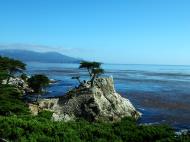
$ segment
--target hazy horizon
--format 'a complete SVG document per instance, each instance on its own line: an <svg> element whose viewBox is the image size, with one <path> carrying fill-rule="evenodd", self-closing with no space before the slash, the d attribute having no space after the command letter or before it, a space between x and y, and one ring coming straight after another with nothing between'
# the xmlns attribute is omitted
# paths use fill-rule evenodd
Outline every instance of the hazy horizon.
<svg viewBox="0 0 190 142"><path fill-rule="evenodd" d="M133 63L117 63L105 62L101 62L102 64L113 65L146 65L150 66L148 65L153 66L151 65L155 66L153 65L158 66L190 66L190 65L186 65L180 64L182 65L176 64L149 64L143 63L145 64ZM53 51L54 50L50 51L39 51L24 49L17 49L13 48L5 49L7 48L2 48L2 50L6 50L15 51L15 50L18 51L19 51L19 50L24 52L24 51L28 52L26 51L40 53L56 53L68 56L68 57L72 57L74 56L69 56L61 52ZM74 58L83 60L87 60L86 59L78 57L74 57ZM95 60L88 60L91 61L97 61ZM32 62L37 62L35 61L29 61ZM71 63L67 63L65 64L69 64ZM53 64L55 63L50 63ZM75 64L77 63L72 63ZM62 64L61 62L60 64ZM0 46L1 47L1 44ZM0 50L1 52L1 49Z"/></svg>
<svg viewBox="0 0 190 142"><path fill-rule="evenodd" d="M53 0L8 0L0 2L0 38L0 49L28 49L40 52L58 52L69 56L107 63L120 64L147 64L170 65L190 65L190 44L189 40L190 34L190 8L189 10L190 2L186 0L130 0L90 0L62 0L64 1L57 0L51 1Z"/></svg>

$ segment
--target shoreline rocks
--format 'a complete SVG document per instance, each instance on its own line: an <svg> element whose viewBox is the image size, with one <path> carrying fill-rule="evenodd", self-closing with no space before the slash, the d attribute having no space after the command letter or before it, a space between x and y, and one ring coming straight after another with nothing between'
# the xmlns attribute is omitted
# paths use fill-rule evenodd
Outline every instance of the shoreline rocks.
<svg viewBox="0 0 190 142"><path fill-rule="evenodd" d="M25 83L27 82L22 79L18 77L13 78L12 76L9 80L8 84L10 85L14 85L15 86L23 91L23 94L31 93L34 91L30 88L29 87L27 83ZM3 80L2 84L6 84L7 82L7 80Z"/></svg>

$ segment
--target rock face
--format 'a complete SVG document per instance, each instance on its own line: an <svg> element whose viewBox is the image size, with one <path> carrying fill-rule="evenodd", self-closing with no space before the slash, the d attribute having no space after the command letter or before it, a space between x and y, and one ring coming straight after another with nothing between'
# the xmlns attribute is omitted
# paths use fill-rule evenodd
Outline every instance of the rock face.
<svg viewBox="0 0 190 142"><path fill-rule="evenodd" d="M11 85L17 86L16 87L21 89L22 90L24 94L28 92L32 92L34 91L30 88L29 87L27 83L25 83L27 82L22 79L18 77L12 78L14 77L11 77L8 84ZM2 84L6 84L7 82L7 80L3 80Z"/></svg>
<svg viewBox="0 0 190 142"><path fill-rule="evenodd" d="M45 109L49 110L54 111L53 118L56 121L64 120L65 121L74 120L77 118L83 118L89 121L103 120L106 121L117 121L124 117L128 116L129 117L139 118L141 115L134 107L130 101L128 99L124 98L115 91L113 79L112 77L108 78L99 78L95 80L95 85L92 89L88 83L84 84L79 87L72 90L62 97L57 99L45 99L40 101L39 104L39 109L41 110Z"/></svg>

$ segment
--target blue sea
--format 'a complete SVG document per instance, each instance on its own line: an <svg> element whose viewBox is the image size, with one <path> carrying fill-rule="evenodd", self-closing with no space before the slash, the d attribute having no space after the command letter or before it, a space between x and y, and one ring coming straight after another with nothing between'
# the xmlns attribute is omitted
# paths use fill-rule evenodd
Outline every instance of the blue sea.
<svg viewBox="0 0 190 142"><path fill-rule="evenodd" d="M141 113L143 114L141 120L140 118L139 123L158 124L162 123L171 125L178 129L190 129L190 66L154 65L128 65L108 64L104 64L103 67L106 71L105 76L113 76L115 83L116 90L123 96L128 98ZM49 92L46 97L58 96L62 96L66 92L73 87L77 85L77 81L70 78L80 74L82 79L87 79L88 75L86 71L78 69L79 64L70 64L48 63L34 63L31 62L26 64L28 65L27 72L30 74L46 74L50 78L54 79L59 81L57 83L52 85L48 88Z"/></svg>

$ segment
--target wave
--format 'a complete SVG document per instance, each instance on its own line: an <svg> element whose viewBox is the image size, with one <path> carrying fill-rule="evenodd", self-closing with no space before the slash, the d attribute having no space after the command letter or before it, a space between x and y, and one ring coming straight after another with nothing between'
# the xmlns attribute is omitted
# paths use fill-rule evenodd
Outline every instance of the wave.
<svg viewBox="0 0 190 142"><path fill-rule="evenodd" d="M172 72L174 73L170 72L153 72L149 71L133 70L110 70L105 73L113 74L122 75L131 74L135 75L140 74L138 75L153 76L169 76L174 77L172 76L178 77L176 76L185 77L190 77L190 73Z"/></svg>

